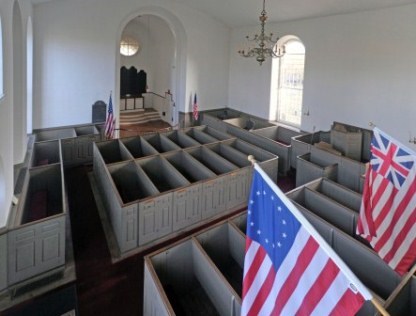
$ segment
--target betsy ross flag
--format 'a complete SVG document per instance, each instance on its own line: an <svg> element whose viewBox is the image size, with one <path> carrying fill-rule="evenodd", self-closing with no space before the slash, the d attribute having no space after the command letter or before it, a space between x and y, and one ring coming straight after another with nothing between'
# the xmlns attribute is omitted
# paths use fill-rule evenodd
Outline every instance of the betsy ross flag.
<svg viewBox="0 0 416 316"><path fill-rule="evenodd" d="M253 179L248 207L246 247L244 266L242 306L241 315L354 315L361 307L365 300L373 299L369 292L315 230L311 225L257 164L255 163Z"/></svg>
<svg viewBox="0 0 416 316"><path fill-rule="evenodd" d="M373 138L371 144L371 159L367 170L359 219L357 225L357 233L367 239L373 248L386 263L397 272L402 275L416 262L416 154L377 128L373 132Z"/></svg>
<svg viewBox="0 0 416 316"><path fill-rule="evenodd" d="M198 106L197 100L197 96L196 92L194 96L193 109L193 117L195 121L198 120L199 115Z"/></svg>
<svg viewBox="0 0 416 316"><path fill-rule="evenodd" d="M113 112L112 101L112 97L110 93L108 112L105 125L105 136L107 139L111 139L114 137L115 129L115 125L116 123L115 118Z"/></svg>

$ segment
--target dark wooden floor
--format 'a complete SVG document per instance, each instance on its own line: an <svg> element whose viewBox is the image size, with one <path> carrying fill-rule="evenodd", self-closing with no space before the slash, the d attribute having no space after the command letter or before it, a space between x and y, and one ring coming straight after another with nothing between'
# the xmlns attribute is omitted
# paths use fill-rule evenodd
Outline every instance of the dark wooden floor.
<svg viewBox="0 0 416 316"><path fill-rule="evenodd" d="M77 280L78 306L80 315L141 315L143 255L136 255L115 264L111 264L111 258L88 178L89 167L81 167L72 169L66 173L66 180L68 187L69 204L71 216L72 232L76 265Z"/></svg>
<svg viewBox="0 0 416 316"><path fill-rule="evenodd" d="M139 135L142 133L146 133L164 130L169 130L171 127L171 125L161 120L157 120L159 121L152 121L147 123L128 125L121 125L120 128L120 137L126 137Z"/></svg>

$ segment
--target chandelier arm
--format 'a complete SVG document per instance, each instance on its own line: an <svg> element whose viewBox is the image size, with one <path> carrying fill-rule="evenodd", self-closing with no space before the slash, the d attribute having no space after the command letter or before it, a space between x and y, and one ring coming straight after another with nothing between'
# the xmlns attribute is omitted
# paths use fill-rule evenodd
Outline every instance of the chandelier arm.
<svg viewBox="0 0 416 316"><path fill-rule="evenodd" d="M256 59L260 65L266 60L266 57L274 58L281 57L285 54L284 46L277 48L275 46L279 38L273 39L273 33L270 33L270 35L265 35L265 25L267 18L267 13L265 7L265 0L263 0L263 8L259 17L261 28L260 35L256 34L251 38L247 35L246 38L249 42L253 42L257 43L258 47L253 48L248 51L242 50L238 51L241 56L246 57L256 57Z"/></svg>

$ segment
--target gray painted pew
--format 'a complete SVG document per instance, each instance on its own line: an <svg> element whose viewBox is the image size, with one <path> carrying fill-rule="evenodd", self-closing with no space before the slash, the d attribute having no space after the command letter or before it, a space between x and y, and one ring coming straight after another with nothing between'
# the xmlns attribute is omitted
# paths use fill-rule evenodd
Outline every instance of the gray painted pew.
<svg viewBox="0 0 416 316"><path fill-rule="evenodd" d="M174 131L166 132L162 134L168 138L177 145L182 148L194 147L195 146L200 146L201 142L198 141L198 140L191 137L184 132L182 131L176 130Z"/></svg>
<svg viewBox="0 0 416 316"><path fill-rule="evenodd" d="M132 136L134 137L122 138L120 140L134 158L140 158L144 157L158 154L158 151L151 146L145 139L139 136Z"/></svg>
<svg viewBox="0 0 416 316"><path fill-rule="evenodd" d="M144 300L143 311L144 315L240 315L241 307L241 300L240 295L231 284L241 289L241 281L235 279L242 279L242 268L245 245L244 237L231 226L226 223L221 223L217 226L208 229L194 237L186 239L164 249L158 251L145 257L144 290Z"/></svg>
<svg viewBox="0 0 416 316"><path fill-rule="evenodd" d="M320 131L319 132L311 133L303 135L296 136L291 139L292 152L291 159L291 167L297 169L297 156L301 156L310 152L313 145L320 142L330 143L330 132Z"/></svg>
<svg viewBox="0 0 416 316"><path fill-rule="evenodd" d="M221 132L209 126L199 126L197 127L192 128L199 131L200 131L218 140L225 140L234 138L233 136L226 133Z"/></svg>
<svg viewBox="0 0 416 316"><path fill-rule="evenodd" d="M172 229L175 231L185 228L190 227L194 224L199 222L202 218L202 213L204 190L204 182L205 182L216 177L214 173L194 158L189 154L183 151L164 153L163 158L165 159L183 175L191 184L173 193L173 216Z"/></svg>

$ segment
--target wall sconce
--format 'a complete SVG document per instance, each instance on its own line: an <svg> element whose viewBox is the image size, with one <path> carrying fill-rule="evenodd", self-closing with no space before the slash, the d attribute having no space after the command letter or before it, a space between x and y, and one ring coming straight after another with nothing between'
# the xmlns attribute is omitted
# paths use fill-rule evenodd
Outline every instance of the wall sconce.
<svg viewBox="0 0 416 316"><path fill-rule="evenodd" d="M409 143L411 143L416 144L416 137L413 137L412 139L412 135L410 131L409 134Z"/></svg>

